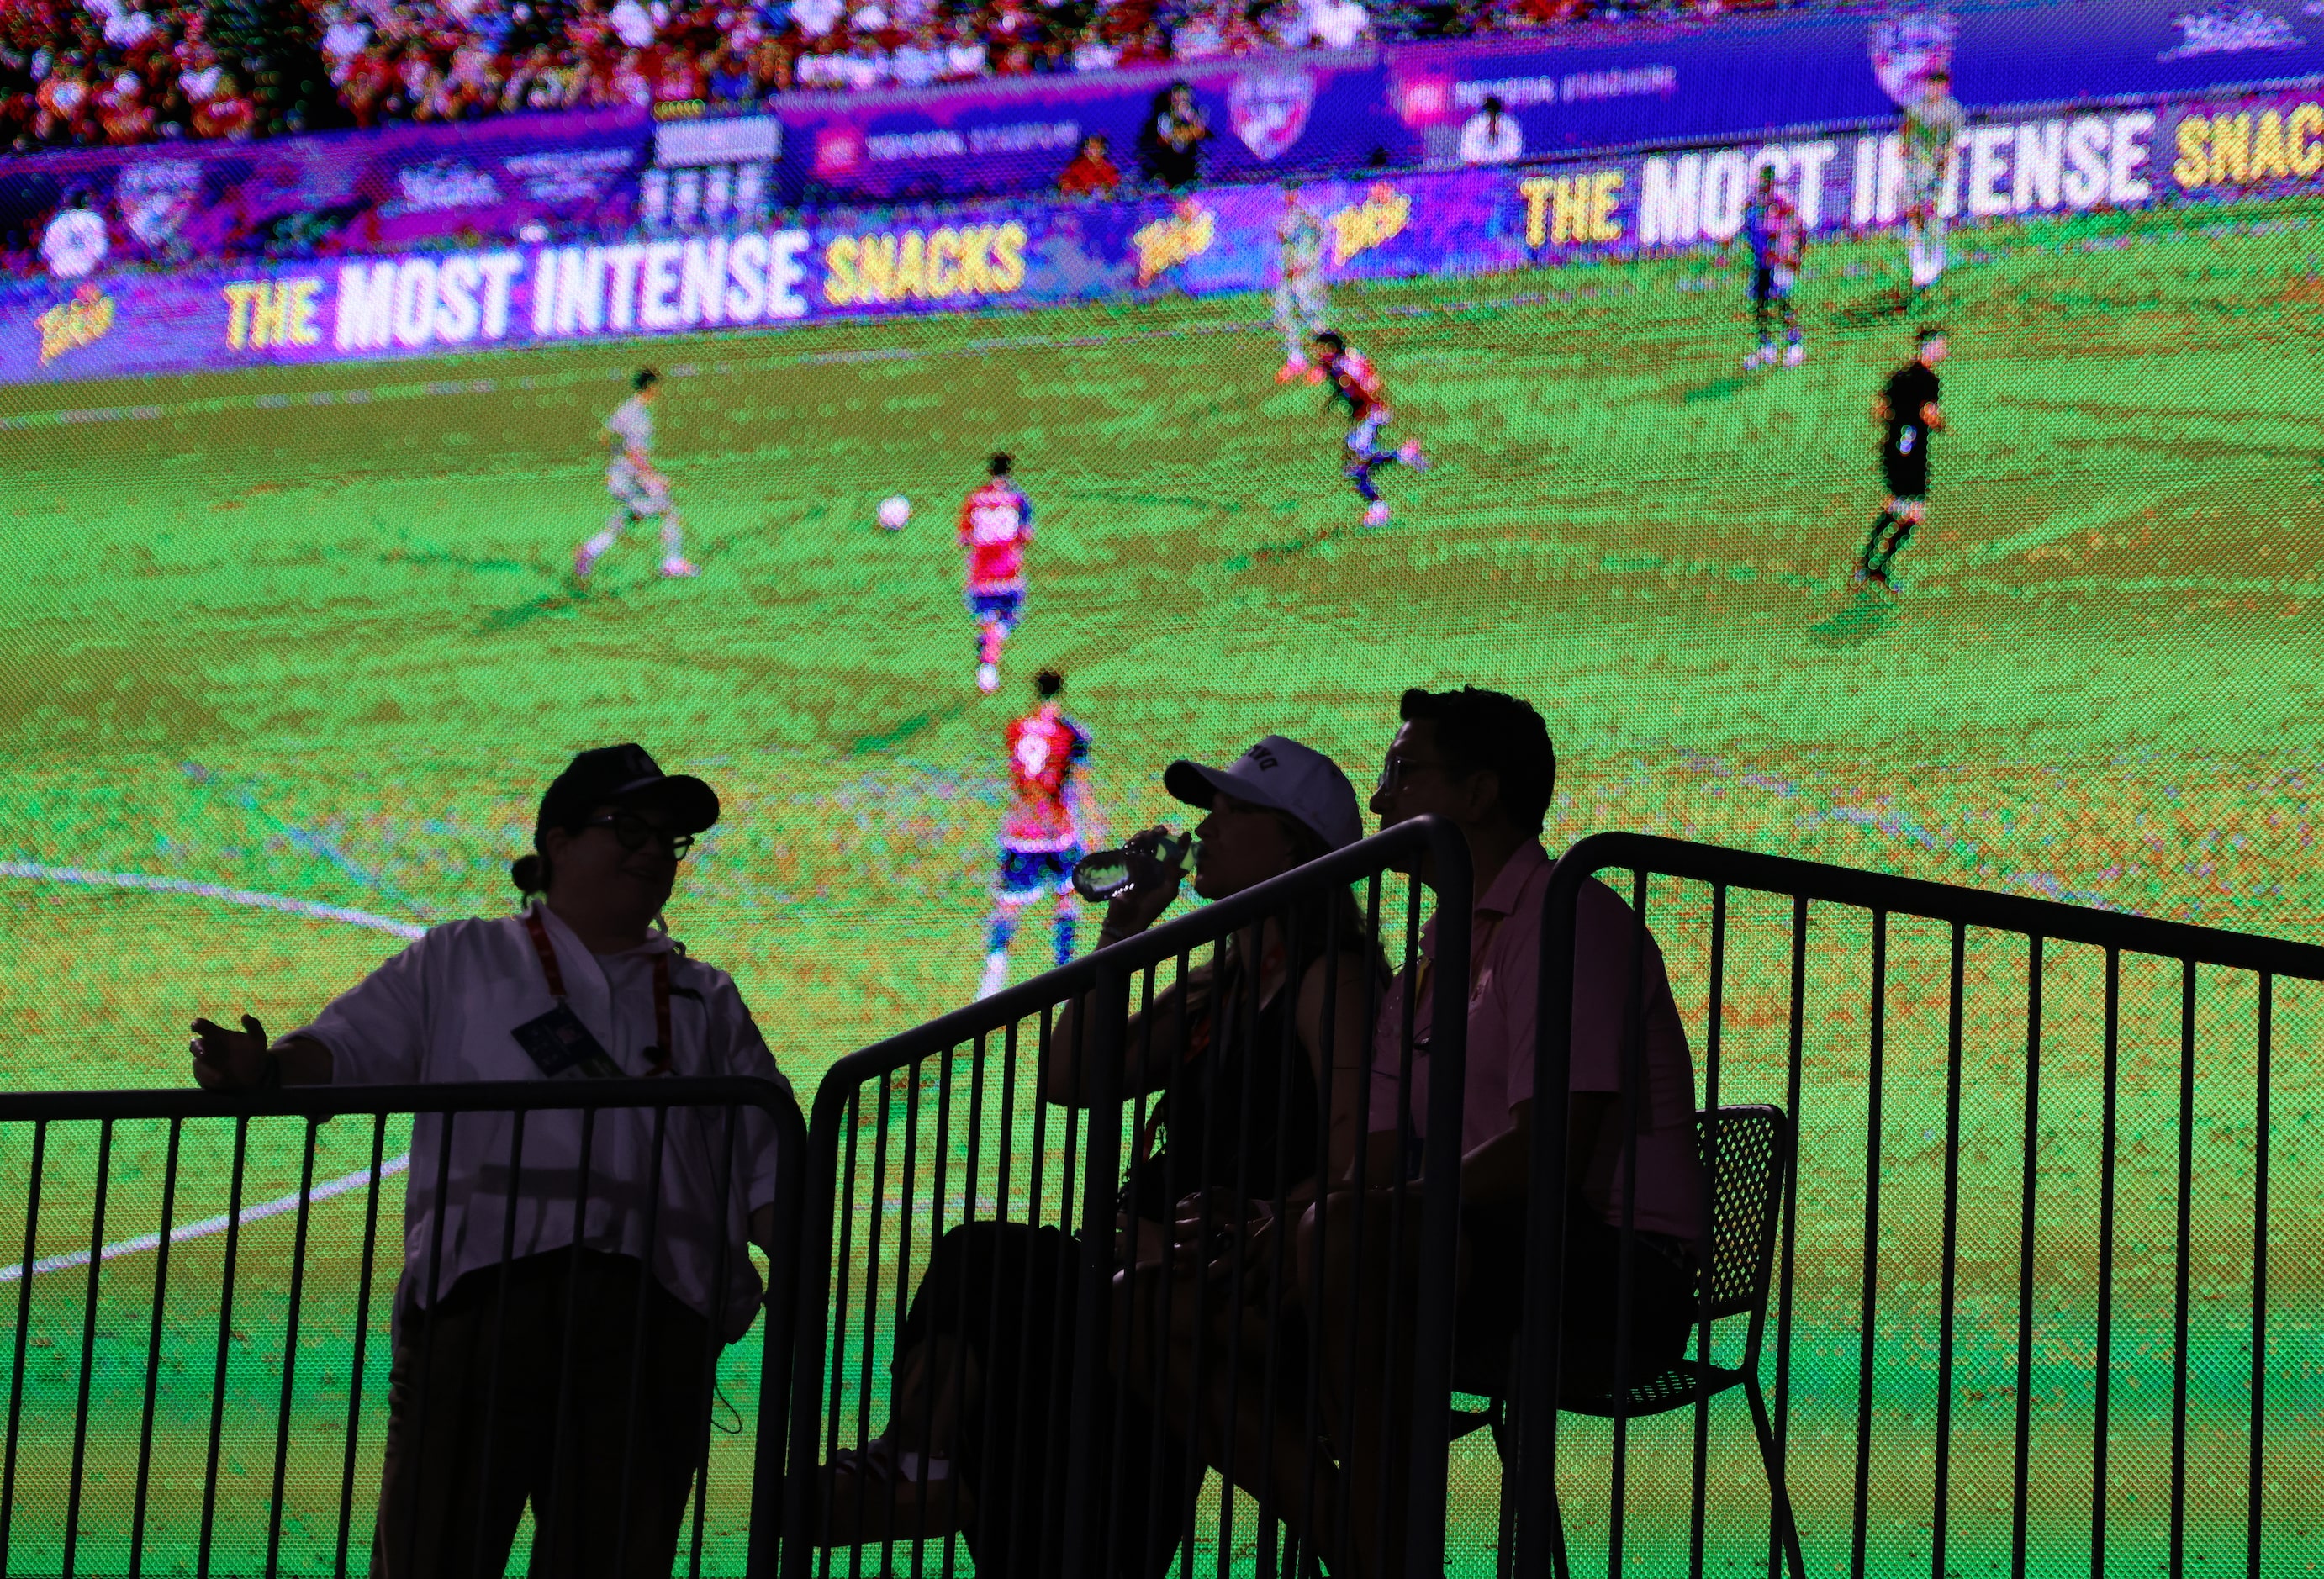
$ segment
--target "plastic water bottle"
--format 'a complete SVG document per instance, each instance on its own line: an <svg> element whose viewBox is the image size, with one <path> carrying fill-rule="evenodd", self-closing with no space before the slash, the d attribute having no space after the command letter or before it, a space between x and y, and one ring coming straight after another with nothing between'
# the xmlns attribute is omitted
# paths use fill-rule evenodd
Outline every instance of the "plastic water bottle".
<svg viewBox="0 0 2324 1579"><path fill-rule="evenodd" d="M1070 876L1074 889L1084 898L1093 902L1106 902L1148 884L1167 880L1169 875L1183 869L1193 842L1192 833L1176 834L1164 830L1134 836L1124 847L1091 854L1076 863Z"/></svg>

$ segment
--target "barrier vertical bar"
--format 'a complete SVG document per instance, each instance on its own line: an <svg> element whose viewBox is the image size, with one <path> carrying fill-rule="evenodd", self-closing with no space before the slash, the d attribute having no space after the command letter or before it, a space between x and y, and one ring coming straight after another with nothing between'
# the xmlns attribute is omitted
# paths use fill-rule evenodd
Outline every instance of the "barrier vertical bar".
<svg viewBox="0 0 2324 1579"><path fill-rule="evenodd" d="M926 1055L897 1072L908 1081L902 1097L905 1107L899 1193L895 1210L896 1230L891 1333L902 1333L909 1305L908 1285L915 1227L918 1122L922 1101L921 1071L926 1063ZM896 1510L900 1498L900 1478L890 1478L886 1484L881 1557L883 1566L892 1567ZM895 1382L901 1356L890 1344L890 1431L897 1425ZM888 1197L885 1171L881 1168L879 1194L883 1205ZM920 1542L912 1541L916 1572ZM863 1399L868 1407L870 1390L868 1371ZM883 1081L883 1090L893 1086L893 1076ZM887 1126L883 1109L883 1139ZM872 1324L866 1319L867 1338Z"/></svg>
<svg viewBox="0 0 2324 1579"><path fill-rule="evenodd" d="M2115 1189L2117 1150L2120 952L2112 946L2106 950L2102 1085L2100 1202L2094 1373L2093 1473L2091 1498L2091 1579L2104 1579L2107 1504L2112 1357L2111 1353L2115 1239Z"/></svg>
<svg viewBox="0 0 2324 1579"><path fill-rule="evenodd" d="M308 1238L311 1217L313 1177L318 1132L317 1122L309 1118L305 1128L284 1344L283 1373L279 1408L276 1447L267 1535L266 1575L271 1579L279 1572L280 1543L284 1508L288 1454L295 1387L297 1353Z"/></svg>
<svg viewBox="0 0 2324 1579"><path fill-rule="evenodd" d="M785 1125L785 1114L798 1116L796 1100L787 1095L785 1104L770 1115L776 1162L774 1233L768 1253L768 1287L761 1357L761 1372L748 1573L759 1579L776 1579L786 1555L781 1548L788 1525L788 1488L793 1480L813 1480L813 1464L794 1456L785 1422L801 1376L797 1359L803 1322L800 1312L803 1267L806 1132L803 1122Z"/></svg>
<svg viewBox="0 0 2324 1579"><path fill-rule="evenodd" d="M568 1425L577 1345L573 1338L578 1325L579 1299L589 1181L598 1113L593 1106L583 1110L575 1196L571 1222L573 1242L568 1258L565 1307L559 1329L559 1361L548 1510L535 1506L535 1553L550 1547L565 1501L565 1473L569 1459ZM441 1172L439 1168L435 1236L440 1242L442 1216ZM429 1277L431 1304L435 1297L437 1251L431 1248ZM446 1152L448 1157L450 1114L447 1114ZM420 1420L425 1422L425 1390L422 1387ZM424 1347L422 1376L426 1375L426 1351Z"/></svg>
<svg viewBox="0 0 2324 1579"><path fill-rule="evenodd" d="M1782 1232L1779 1251L1775 1398L1773 1408L1777 1464L1788 1473L1791 1355L1799 1148L1794 1143L1792 1165L1784 1169ZM1794 895L1786 1066L1785 1109L1795 1134L1800 1124L1803 1056L1805 975L1809 901L1804 895ZM1784 1555L1771 1501L1768 1558L1769 1579L1778 1579L1784 1566Z"/></svg>
<svg viewBox="0 0 2324 1579"><path fill-rule="evenodd" d="M380 1187L382 1182L386 1114L379 1113L374 1118L357 1300L355 1308L355 1329L349 1371L347 1427L344 1456L340 1509L333 1569L335 1579L346 1579L352 1519L354 1478L359 1437L364 1372L366 1353Z"/></svg>
<svg viewBox="0 0 2324 1579"><path fill-rule="evenodd" d="M1428 1125L1424 1169L1429 1183L1422 1203L1418 1300L1415 1315L1410 1497L1405 1574L1440 1573L1443 1560L1451 1427L1449 1408L1460 1217L1469 995L1472 966L1473 876L1466 841L1447 824L1433 817L1426 824L1429 864L1435 893L1435 969L1432 1009Z"/></svg>
<svg viewBox="0 0 2324 1579"><path fill-rule="evenodd" d="M2253 1283L2247 1476L2246 1571L2251 1579L2257 1579L2262 1571L2266 1386L2270 1117L2272 1074L2273 974L2262 972L2257 982L2259 992L2255 1081Z"/></svg>
<svg viewBox="0 0 2324 1579"><path fill-rule="evenodd" d="M889 1078L880 1080L872 1167L872 1197L880 1205L866 1213L864 1313L856 1366L854 1449L860 1460L868 1448L877 1334L876 1316L881 1296L881 1256L886 1217L884 1204L888 1170L889 1138L893 1094ZM855 1521L861 1530L871 1505L871 1475L857 1474ZM880 1544L880 1570L885 1572L892 1542L890 1533L883 1532ZM851 1574L861 1574L863 1560L863 1544L851 1547Z"/></svg>
<svg viewBox="0 0 2324 1579"><path fill-rule="evenodd" d="M1571 850L1553 869L1545 907L1538 970L1541 993L1535 1082L1536 1117L1529 1172L1526 1244L1518 1382L1520 1507L1536 1515L1521 1525L1516 1569L1520 1579L1545 1579L1554 1571L1563 1579L1565 1557L1556 1507L1555 1460L1559 1382L1562 1374L1566 1205L1575 975L1576 910L1581 884L1591 877Z"/></svg>
<svg viewBox="0 0 2324 1579"><path fill-rule="evenodd" d="M1946 1579L1950 1514L1950 1489L1958 1285L1959 1209L1962 1041L1965 1008L1965 926L1957 921L1951 926L1948 1002L1946 1122L1943 1173L1942 1237L1941 1249L1939 1362L1936 1389L1936 1444L1932 1528L1931 1579Z"/></svg>
<svg viewBox="0 0 2324 1579"><path fill-rule="evenodd" d="M1622 1133L1621 1220L1618 1237L1615 1337L1611 1473L1609 1529L1608 1579L1621 1579L1627 1526L1629 1408L1632 1387L1630 1329L1636 1305L1636 1218L1637 1152L1646 1126L1639 1122L1646 1083L1643 1060L1646 1011L1644 970L1647 936L1648 872L1642 866L1634 871L1626 992L1633 996L1625 1007L1620 1055Z"/></svg>
<svg viewBox="0 0 2324 1579"><path fill-rule="evenodd" d="M652 1150L636 1298L632 1309L630 1373L625 1393L622 1456L618 1483L613 1560L621 1567L628 1567L627 1549L633 1501L636 1437L642 1408L650 1344L648 1331L655 1279L654 1269L670 1110L665 1103L655 1106L651 1144Z"/></svg>
<svg viewBox="0 0 2324 1579"><path fill-rule="evenodd" d="M1247 1140L1258 1063L1264 967L1265 919L1251 928L1252 946L1240 952L1240 973L1245 986L1241 1005L1244 1024L1237 1094L1237 1142L1233 1155L1233 1183L1230 1195L1237 1213L1247 1197L1250 1149ZM1231 1429L1221 1450L1221 1512L1217 1555L1218 1579L1230 1579L1234 1551L1233 1534L1236 1508L1234 1436ZM1227 1325L1224 1375L1231 1421L1240 1400L1242 1366L1242 1322L1232 1319ZM1240 1311L1242 1283L1242 1259L1239 1252L1230 1269L1227 1308ZM1200 1229L1205 1246L1214 1242L1211 1214L1215 1201L1205 1175ZM1233 1236L1239 1251L1241 1232Z"/></svg>
<svg viewBox="0 0 2324 1579"><path fill-rule="evenodd" d="M713 1168L712 1198L715 1203L720 1230L713 1254L711 1309L706 1324L698 1394L703 1410L698 1427L689 1427L690 1442L700 1445L692 1456L692 1528L687 1542L689 1579L699 1579L709 1509L710 1437L717 1396L717 1362L724 1347L727 1305L731 1290L729 1260L734 1236L726 1227L736 1206L733 1196L737 1138L742 1130L740 1107L731 1103L721 1106L722 1135ZM751 1209L746 1187L740 1205L742 1239L748 1243ZM698 1134L702 1127L699 1107L688 1107ZM755 1445L754 1457L765 1457L768 1451L763 1436ZM750 1509L754 1516L758 1507L758 1487L754 1478ZM761 1395L777 1384L762 1372ZM770 1260L770 1291L779 1273ZM767 1316L770 1328L779 1318L770 1307ZM648 1276L651 1276L650 1233L649 1237ZM755 1539L756 1517L751 1524Z"/></svg>
<svg viewBox="0 0 2324 1579"><path fill-rule="evenodd" d="M2012 1579L2024 1579L2030 1451L2034 1336L2034 1276L2039 1159L2039 1093L2044 959L2043 937L2036 933L2028 938L2028 990L2018 1291L2019 1310L2015 1412L2012 1537Z"/></svg>
<svg viewBox="0 0 2324 1579"><path fill-rule="evenodd" d="M526 1114L521 1111L512 1115L508 1188L503 1215L499 1282L496 1286L491 1342L492 1349L485 1388L480 1473L476 1503L480 1510L489 1508L493 1464L493 1446L498 1425L498 1407L508 1299L507 1272L512 1258L520 1190L521 1159ZM479 1518L470 1558L473 1570L481 1574L485 1566L484 1533L490 1520Z"/></svg>
<svg viewBox="0 0 2324 1579"><path fill-rule="evenodd" d="M100 1292L105 1222L114 1123L109 1118L101 1122L84 1314L81 1353L75 1412L72 1465L69 1482L61 1568L68 1579L74 1574L86 1455L88 1417L97 1334L97 1310ZM29 1284L32 1273L28 1260L23 1279Z"/></svg>
<svg viewBox="0 0 2324 1579"><path fill-rule="evenodd" d="M182 1136L183 1117L174 1116L170 1121L156 1257L143 1400L141 1414L137 1469L131 1519L128 1579L141 1579L155 1415L157 1407L169 1261L174 1233L173 1214ZM0 1560L0 1572L5 1572L5 1560Z"/></svg>
<svg viewBox="0 0 2324 1579"><path fill-rule="evenodd" d="M197 1579L208 1579L215 1529L216 1496L233 1326L234 1279L237 1258L243 1189L245 1178L248 1115L237 1114L235 1122L235 1139L221 1279L221 1298L209 1433L196 1569Z"/></svg>
<svg viewBox="0 0 2324 1579"><path fill-rule="evenodd" d="M1069 1417L1062 1541L1062 1574L1075 1576L1091 1571L1093 1546L1089 1520L1093 1455L1102 1423L1093 1417L1102 1397L1113 1236L1113 1187L1120 1171L1121 1080L1129 981L1120 965L1102 961L1091 999L1095 1024L1085 1034L1088 1055L1082 1062L1087 1102L1086 1147L1079 1220L1082 1239L1073 1349L1073 1401ZM1083 1031L1083 1017L1076 1015L1076 1032Z"/></svg>
<svg viewBox="0 0 2324 1579"><path fill-rule="evenodd" d="M1722 1030L1728 890L1724 883L1714 883L1706 1031L1704 1109L1718 1110ZM1705 1537L1710 1399L1706 1391L1698 1397L1694 1412L1694 1436L1692 1473L1689 1579L1702 1579ZM1711 1269L1705 1268L1698 1280L1697 1364L1707 1368L1712 1359ZM1714 1188L1720 1130L1714 1127L1712 1178Z"/></svg>
<svg viewBox="0 0 2324 1579"><path fill-rule="evenodd" d="M43 1177L47 1120L35 1120L19 1290L4 1465L0 1464L0 1574L8 1572L7 1557L13 1524L22 1399L26 1362L32 1289L37 1247L37 1227Z"/></svg>
<svg viewBox="0 0 2324 1579"><path fill-rule="evenodd" d="M950 1175L950 1146L952 1098L956 1044L947 1043L940 1056L936 1138L934 1147L936 1172L930 1193L931 1226L928 1242L931 1266L944 1235L946 1187ZM930 1382L927 1388L921 1430L923 1472L935 1455L934 1420L937 1390L935 1355L927 1359ZM913 1579L920 1579L927 1542L914 1543ZM956 1497L960 1482L957 1453L950 1455L954 1469L951 1487ZM933 1476L923 1473L922 1506L930 1501L926 1488L934 1484ZM955 1315L967 1297L964 1287L958 1291ZM971 1175L964 1197L973 1197L974 1180ZM956 1527L956 1518L945 1521ZM904 1316L899 1313L899 1332Z"/></svg>
<svg viewBox="0 0 2324 1579"><path fill-rule="evenodd" d="M2190 1311L2191 1215L2195 1084L2194 1056L2197 969L2192 958L2182 961L2182 986L2180 1086L2180 1142L2177 1214L2170 1514L2168 1571L2172 1579L2182 1579L2185 1563L2185 1490L2187 1446L2187 1399L2190 1371L2188 1345Z"/></svg>
<svg viewBox="0 0 2324 1579"><path fill-rule="evenodd" d="M964 1196L962 1229L965 1230L977 1220L987 1065L988 1033L979 1032L973 1040L971 1054L971 1084L966 1153L964 1162ZM951 1574L954 1569L959 1541L958 1520L946 1531L941 1559L943 1573ZM954 1377L962 1397L965 1397L967 1356L965 1345L960 1345ZM965 1327L969 1280L963 1279L957 1292L956 1318ZM963 1433L964 1441L955 1443L953 1460L956 1475L964 1461L965 1421L956 1421L955 1428ZM995 1199L996 1221L1004 1219L1005 1198ZM1007 1144L1003 1141L1001 1166L1005 1177ZM992 1303L997 1307L998 1277L993 1279ZM988 1333L997 1328L997 1319L987 1324Z"/></svg>
<svg viewBox="0 0 2324 1579"><path fill-rule="evenodd" d="M1863 1250L1858 1364L1857 1457L1853 1500L1850 1574L1853 1579L1865 1579L1867 1569L1868 1519L1873 1427L1882 1122L1883 1117L1886 1000L1888 910L1877 908L1873 912L1873 955L1868 1070L1868 1103Z"/></svg>

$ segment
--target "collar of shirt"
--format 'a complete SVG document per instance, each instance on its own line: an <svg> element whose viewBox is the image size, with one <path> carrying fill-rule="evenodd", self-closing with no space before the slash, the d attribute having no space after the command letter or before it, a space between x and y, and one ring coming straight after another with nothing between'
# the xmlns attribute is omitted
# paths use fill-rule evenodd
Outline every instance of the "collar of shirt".
<svg viewBox="0 0 2324 1579"><path fill-rule="evenodd" d="M1471 955L1481 956L1489 932L1517 910L1524 890L1535 875L1547 872L1550 863L1545 848L1537 838L1523 845L1511 854L1485 891L1475 900L1472 909ZM1437 919L1433 914L1421 929L1419 947L1423 956L1434 960Z"/></svg>
<svg viewBox="0 0 2324 1579"><path fill-rule="evenodd" d="M563 921L543 900L534 900L534 910L541 919L563 974L572 1010L595 1031L612 1029L612 984L604 961L607 959L647 959L656 954L675 952L677 942L665 932L651 930L643 943L613 956L600 956L592 952L571 927ZM528 940L524 952L533 953Z"/></svg>

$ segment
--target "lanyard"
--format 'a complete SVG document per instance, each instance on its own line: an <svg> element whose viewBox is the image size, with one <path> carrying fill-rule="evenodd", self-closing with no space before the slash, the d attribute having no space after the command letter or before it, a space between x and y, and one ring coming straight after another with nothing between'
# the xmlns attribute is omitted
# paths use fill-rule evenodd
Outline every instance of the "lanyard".
<svg viewBox="0 0 2324 1579"><path fill-rule="evenodd" d="M646 1071L647 1077L671 1074L672 1016L668 951L658 951L652 957L655 1017L657 1043L647 1051L652 1059L652 1067ZM537 910L527 908L522 917L543 967L548 987L560 1006L567 1005L567 995L557 956Z"/></svg>

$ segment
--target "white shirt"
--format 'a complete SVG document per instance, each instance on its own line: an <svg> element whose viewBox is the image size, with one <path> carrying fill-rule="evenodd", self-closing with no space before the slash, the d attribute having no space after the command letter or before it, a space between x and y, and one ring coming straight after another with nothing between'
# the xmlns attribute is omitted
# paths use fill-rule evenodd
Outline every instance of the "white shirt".
<svg viewBox="0 0 2324 1579"><path fill-rule="evenodd" d="M624 44L632 49L642 49L652 42L655 34L655 23L646 9L635 0L619 0L608 14L608 21L613 31Z"/></svg>
<svg viewBox="0 0 2324 1579"><path fill-rule="evenodd" d="M337 999L299 1032L330 1049L335 1084L434 1084L547 1078L511 1032L556 1006L522 917L462 920L431 929ZM706 1316L723 1317L723 1339L738 1339L753 1321L762 1288L747 1251L748 1213L775 1201L774 1135L757 1108L736 1111L733 1162L716 1157L728 1131L725 1110L670 1109L650 1266L665 1288ZM665 935L619 956L597 956L545 905L539 908L576 1016L623 1072L643 1075L655 1038L652 957L670 954L672 1069L677 1076L751 1075L788 1088L728 974L678 953ZM512 1114L475 1112L456 1116L446 1177L438 1187L445 1115L415 1116L406 1194L404 1292L415 1306L427 1304L431 1250L440 1215L443 1233L434 1287L440 1296L464 1273L499 1264L508 1213ZM582 1244L644 1260L655 1115L651 1110L602 1109L595 1121ZM540 1111L526 1115L511 1256L521 1257L572 1246L582 1114ZM712 1288L723 1242L727 1273L723 1302ZM725 1202L715 1196L719 1168L729 1169Z"/></svg>
<svg viewBox="0 0 2324 1579"><path fill-rule="evenodd" d="M1360 1L1311 0L1305 12L1306 26L1314 42L1324 48L1349 49L1370 34L1370 14Z"/></svg>
<svg viewBox="0 0 2324 1579"><path fill-rule="evenodd" d="M84 208L62 210L51 220L44 232L40 251L53 274L60 279L80 279L93 272L104 259L109 247L105 223L99 215Z"/></svg>
<svg viewBox="0 0 2324 1579"><path fill-rule="evenodd" d="M830 32L845 11L845 0L798 0L791 12L792 18L803 35L811 38L819 38Z"/></svg>
<svg viewBox="0 0 2324 1579"><path fill-rule="evenodd" d="M1461 161L1465 165L1499 164L1516 161L1522 154L1522 134L1514 118L1504 112L1494 125L1492 118L1481 111L1464 125L1461 141Z"/></svg>
<svg viewBox="0 0 2324 1579"><path fill-rule="evenodd" d="M152 19L143 12L124 8L113 13L106 19L103 31L106 41L120 49L128 50L152 34L155 25Z"/></svg>
<svg viewBox="0 0 2324 1579"><path fill-rule="evenodd" d="M606 419L605 427L612 438L609 441L609 462L616 466L649 463L653 439L653 418L650 408L641 395L632 395Z"/></svg>

